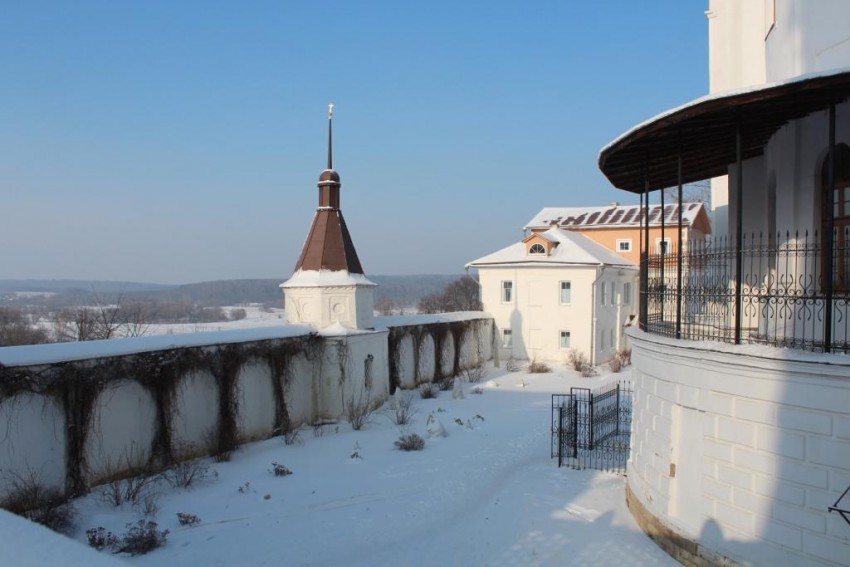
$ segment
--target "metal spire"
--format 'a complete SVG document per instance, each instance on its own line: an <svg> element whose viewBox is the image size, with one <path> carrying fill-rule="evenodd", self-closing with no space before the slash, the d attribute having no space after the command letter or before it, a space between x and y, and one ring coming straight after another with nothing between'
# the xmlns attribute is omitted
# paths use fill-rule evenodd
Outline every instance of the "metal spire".
<svg viewBox="0 0 850 567"><path fill-rule="evenodd" d="M333 170L332 161L332 120L334 104L330 103L328 106L328 117L329 121L328 128L328 161L327 170Z"/></svg>

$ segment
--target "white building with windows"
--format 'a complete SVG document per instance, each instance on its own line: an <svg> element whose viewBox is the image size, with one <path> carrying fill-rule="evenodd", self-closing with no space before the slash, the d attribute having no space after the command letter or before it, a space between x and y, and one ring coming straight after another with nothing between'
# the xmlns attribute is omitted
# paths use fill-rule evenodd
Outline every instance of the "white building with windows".
<svg viewBox="0 0 850 567"><path fill-rule="evenodd" d="M571 349L584 353L594 365L606 361L625 346L624 328L634 319L637 312L637 265L581 234L554 227L544 232L535 233L508 247L468 263L465 267L478 269L483 308L493 316L501 346L501 357L563 361Z"/></svg>

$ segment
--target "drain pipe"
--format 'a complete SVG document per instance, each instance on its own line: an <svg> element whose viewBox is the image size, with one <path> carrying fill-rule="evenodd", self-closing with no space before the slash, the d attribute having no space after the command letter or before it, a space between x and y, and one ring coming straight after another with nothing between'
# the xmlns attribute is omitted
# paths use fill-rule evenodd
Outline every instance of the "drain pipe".
<svg viewBox="0 0 850 567"><path fill-rule="evenodd" d="M590 345L590 362L591 366L595 366L595 340L597 321L596 289L596 285L604 274L604 265L597 266L597 277L593 282L591 288L592 293L591 298L592 319Z"/></svg>

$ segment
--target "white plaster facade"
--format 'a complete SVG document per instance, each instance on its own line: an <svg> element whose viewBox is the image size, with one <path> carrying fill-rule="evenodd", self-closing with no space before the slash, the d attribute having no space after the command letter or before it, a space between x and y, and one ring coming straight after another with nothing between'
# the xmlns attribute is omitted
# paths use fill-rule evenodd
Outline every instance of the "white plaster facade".
<svg viewBox="0 0 850 567"><path fill-rule="evenodd" d="M374 329L374 289L376 285L361 274L349 274L348 272L304 271L299 270L288 280L281 285L285 296L285 312L287 324L308 324L317 329L323 329L337 322L350 329Z"/></svg>
<svg viewBox="0 0 850 567"><path fill-rule="evenodd" d="M605 362L626 346L623 330L637 312L637 269L635 265L582 235L554 228L544 233L557 242L557 246L547 256L528 254L528 246L536 244L529 239L472 262L466 266L478 269L483 309L493 316L496 327L496 338L501 358L537 359L563 362L572 349L584 354L594 364Z"/></svg>

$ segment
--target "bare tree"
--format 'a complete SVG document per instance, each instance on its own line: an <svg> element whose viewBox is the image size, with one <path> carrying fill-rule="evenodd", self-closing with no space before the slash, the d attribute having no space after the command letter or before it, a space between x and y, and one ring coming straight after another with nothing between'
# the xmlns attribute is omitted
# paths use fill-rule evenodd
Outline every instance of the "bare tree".
<svg viewBox="0 0 850 567"><path fill-rule="evenodd" d="M683 185L683 202L692 203L701 202L710 208L711 204L711 187L710 180L707 179ZM665 202L672 205L678 201L678 187L672 187L664 190Z"/></svg>
<svg viewBox="0 0 850 567"><path fill-rule="evenodd" d="M479 296L479 282L468 274L448 284L440 295L433 294L422 297L418 305L419 313L434 313L460 311L479 311L482 307Z"/></svg>
<svg viewBox="0 0 850 567"><path fill-rule="evenodd" d="M124 337L135 337L145 335L149 330L151 318L148 307L144 304L139 302L131 302L121 306L122 316L124 322L123 333Z"/></svg>
<svg viewBox="0 0 850 567"><path fill-rule="evenodd" d="M0 346L10 346L34 344L49 343L49 337L46 331L31 324L23 313L16 309L5 307L0 307Z"/></svg>
<svg viewBox="0 0 850 567"><path fill-rule="evenodd" d="M383 316L387 316L396 314L397 310L397 306L396 302L389 298L384 296L381 296L376 299L374 307L378 314Z"/></svg>
<svg viewBox="0 0 850 567"><path fill-rule="evenodd" d="M123 294L119 294L113 303L107 303L94 293L95 305L62 310L56 315L54 329L56 340L61 341L76 341L105 340L120 337L132 337L144 335L149 327L150 317L148 311L144 305L138 302L124 303Z"/></svg>

